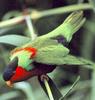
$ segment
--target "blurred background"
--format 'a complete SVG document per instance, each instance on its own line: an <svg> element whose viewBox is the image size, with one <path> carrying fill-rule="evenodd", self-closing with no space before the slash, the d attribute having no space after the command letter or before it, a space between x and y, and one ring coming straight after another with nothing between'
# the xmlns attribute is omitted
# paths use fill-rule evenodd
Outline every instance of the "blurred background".
<svg viewBox="0 0 95 100"><path fill-rule="evenodd" d="M86 17L86 21L84 25L73 37L72 41L69 43L68 48L70 49L70 53L76 56L80 56L84 58L88 59L94 62L95 60L95 51L94 53L95 45L94 46L95 41L95 0L23 0L0 0L0 36L5 35L12 34L16 34L25 36L29 37L29 32L26 25L24 21L11 25L2 24L3 21L9 20L16 17L23 15L23 8L28 9L28 13L30 13L32 17L33 15L32 22L33 26L36 34L39 36L47 33L51 31L61 24L64 20L71 12L82 9L84 12L84 16ZM62 67L57 67L55 71L48 75L50 75L50 76L53 80L60 90L63 95L67 90L73 83L76 79L76 78L79 74L81 78L80 80L74 89L67 95L66 100L95 100L95 94L94 96L95 90L95 71L92 69L88 68L85 66L60 66ZM25 82L20 83L16 84L14 88L11 88L7 87L2 78L2 74L5 68L9 61L9 58L10 52L15 46L4 44L0 44L0 100L48 100L48 98L41 87L36 77L30 79ZM39 11L42 15L40 17L35 14L39 14ZM58 11L56 9L58 8L61 7ZM52 12L51 8L52 9L54 10Z"/></svg>

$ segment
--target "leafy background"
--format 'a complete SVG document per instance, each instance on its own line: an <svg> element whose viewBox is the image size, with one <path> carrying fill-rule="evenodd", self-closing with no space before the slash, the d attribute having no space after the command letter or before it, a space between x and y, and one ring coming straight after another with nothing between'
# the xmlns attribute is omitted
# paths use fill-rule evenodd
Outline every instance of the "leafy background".
<svg viewBox="0 0 95 100"><path fill-rule="evenodd" d="M32 18L32 21L35 32L38 36L49 32L55 28L62 23L65 18L73 11L78 10L84 10L84 15L87 19L83 27L74 35L72 40L69 45L70 53L76 56L80 56L84 58L88 59L94 62L95 56L94 50L95 48L94 44L95 42L94 40L95 36L95 0L25 0L25 4L31 14ZM56 68L56 70L50 74L49 74L60 90L63 95L64 95L76 79L77 76L80 75L80 80L77 84L72 90L65 98L67 100L95 100L95 73L94 68L90 69L91 66L85 67L87 66L65 66L67 65ZM28 81L17 84L16 83L14 88L11 88L7 87L2 78L2 73L4 70L9 61L9 55L10 52L15 46L4 44L0 44L0 100L48 100L48 98L42 89L36 77L29 79ZM19 1L21 0L0 0L0 21L1 19L0 26L0 35L1 39L0 40L5 41L13 40L17 44L18 44L20 39L18 37L15 41L14 38L15 36L5 37L7 38L1 37L4 35L15 34L21 35L29 37L30 34L24 21L16 23L14 25L9 24L10 23L11 23L9 19L23 15L22 14L22 5L24 4ZM9 20L8 26L5 22L2 24L2 20L4 22L5 20ZM56 8L61 7L60 10ZM28 37L27 40L28 42Z"/></svg>

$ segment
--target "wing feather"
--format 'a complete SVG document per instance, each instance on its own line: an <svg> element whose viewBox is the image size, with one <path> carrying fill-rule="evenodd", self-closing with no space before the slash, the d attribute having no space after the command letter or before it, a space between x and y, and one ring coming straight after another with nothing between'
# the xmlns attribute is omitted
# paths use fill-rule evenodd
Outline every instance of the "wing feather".
<svg viewBox="0 0 95 100"><path fill-rule="evenodd" d="M48 64L55 65L59 65L63 64L63 59L61 59L68 55L69 51L69 49L68 49L62 45L60 44L56 45L50 45L46 47L42 48L38 50L37 55L34 59L37 63L38 62Z"/></svg>

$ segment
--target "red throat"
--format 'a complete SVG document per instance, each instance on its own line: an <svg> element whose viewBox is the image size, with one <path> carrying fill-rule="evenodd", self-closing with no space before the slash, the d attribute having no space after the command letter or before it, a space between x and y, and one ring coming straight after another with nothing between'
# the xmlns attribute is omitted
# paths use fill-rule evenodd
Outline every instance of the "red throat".
<svg viewBox="0 0 95 100"><path fill-rule="evenodd" d="M28 71L23 68L19 66L18 66L16 70L16 72L11 79L12 82L16 82L25 80L31 77L32 76L32 72L30 71Z"/></svg>

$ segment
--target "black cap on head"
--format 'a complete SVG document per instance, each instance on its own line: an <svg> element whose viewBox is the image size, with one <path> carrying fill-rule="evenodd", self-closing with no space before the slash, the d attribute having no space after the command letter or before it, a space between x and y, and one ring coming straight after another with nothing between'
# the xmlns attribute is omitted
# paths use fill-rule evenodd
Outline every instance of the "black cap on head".
<svg viewBox="0 0 95 100"><path fill-rule="evenodd" d="M6 81L10 80L11 78L14 74L14 72L15 72L18 65L18 58L16 56L7 66L4 71L3 75L3 79Z"/></svg>

